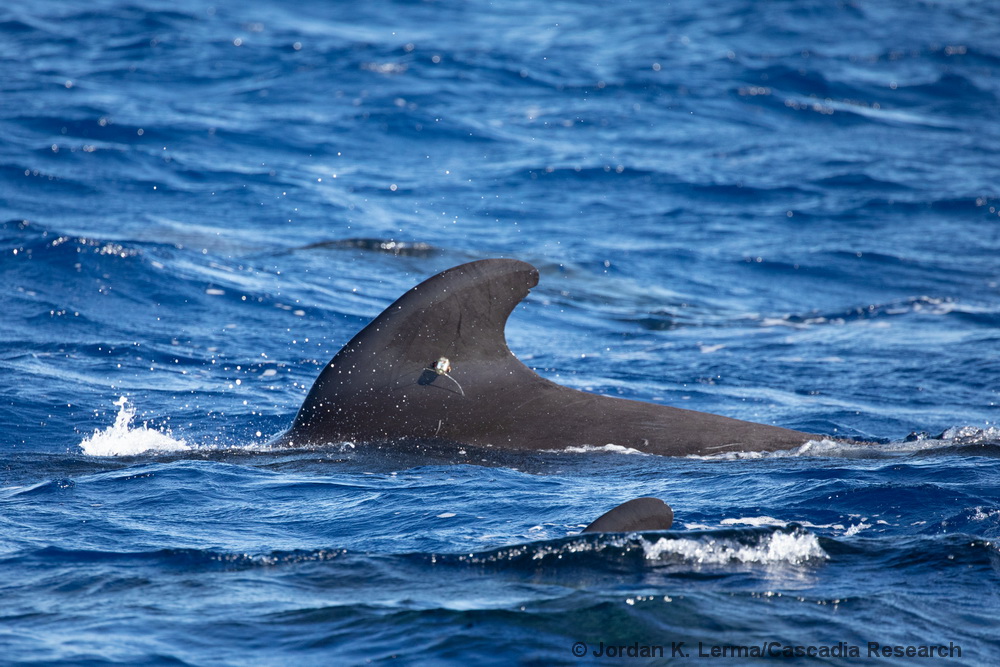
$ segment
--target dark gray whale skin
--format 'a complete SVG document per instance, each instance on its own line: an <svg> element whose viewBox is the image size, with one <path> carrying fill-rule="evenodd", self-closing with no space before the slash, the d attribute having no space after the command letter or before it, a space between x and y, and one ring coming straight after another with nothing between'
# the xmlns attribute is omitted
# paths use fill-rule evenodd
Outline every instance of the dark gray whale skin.
<svg viewBox="0 0 1000 667"><path fill-rule="evenodd" d="M673 511L665 502L657 498L647 497L641 497L624 502L602 515L582 530L581 533L596 532L629 532L663 530L667 530L671 528L673 521Z"/></svg>
<svg viewBox="0 0 1000 667"><path fill-rule="evenodd" d="M539 272L528 263L509 259L487 259L457 266L432 277L408 291L347 343L319 375L289 430L274 440L275 445L302 446L344 441L437 440L503 449L552 450L569 446L614 444L654 454L673 456L714 454L731 451L767 451L791 448L822 437L807 433L662 405L609 397L571 389L546 380L521 363L508 348L504 331L509 314L538 282ZM451 364L447 375L438 374L432 367L443 357Z"/></svg>

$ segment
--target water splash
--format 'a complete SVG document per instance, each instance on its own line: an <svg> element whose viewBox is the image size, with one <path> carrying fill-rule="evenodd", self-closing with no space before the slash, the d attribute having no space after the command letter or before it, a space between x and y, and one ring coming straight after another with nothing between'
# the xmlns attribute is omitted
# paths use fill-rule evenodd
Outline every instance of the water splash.
<svg viewBox="0 0 1000 667"><path fill-rule="evenodd" d="M658 560L671 556L679 556L684 560L703 565L723 565L735 562L765 564L780 563L801 564L815 560L825 560L830 558L820 545L816 535L797 531L792 533L778 532L770 534L758 544L743 544L736 540L715 538L709 539L694 539L688 538L674 539L660 538L656 542L642 541L646 560Z"/></svg>
<svg viewBox="0 0 1000 667"><path fill-rule="evenodd" d="M103 430L96 429L92 436L84 439L79 445L85 454L91 456L130 456L152 451L161 452L169 452L186 451L192 448L182 440L173 439L169 430L150 429L145 421L140 427L132 427L136 415L134 407L129 403L126 397L122 396L113 404L119 407L114 424Z"/></svg>
<svg viewBox="0 0 1000 667"><path fill-rule="evenodd" d="M989 426L985 428L980 428L973 426L958 426L947 429L940 437L940 440L960 445L968 445L995 444L1000 443L1000 427L994 426Z"/></svg>

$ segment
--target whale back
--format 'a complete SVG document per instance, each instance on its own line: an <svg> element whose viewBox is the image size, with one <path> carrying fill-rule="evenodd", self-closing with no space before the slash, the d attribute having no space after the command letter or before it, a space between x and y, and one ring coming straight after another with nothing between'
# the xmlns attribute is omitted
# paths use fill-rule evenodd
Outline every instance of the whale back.
<svg viewBox="0 0 1000 667"><path fill-rule="evenodd" d="M559 449L569 446L614 444L646 452L669 455L708 454L739 450L774 450L802 444L816 436L796 431L673 407L599 395L558 385L537 375L512 355L503 332L511 312L538 282L538 271L528 263L507 259L487 259L457 266L434 276L405 293L344 346L319 375L281 444L431 438L468 444L516 449Z"/></svg>

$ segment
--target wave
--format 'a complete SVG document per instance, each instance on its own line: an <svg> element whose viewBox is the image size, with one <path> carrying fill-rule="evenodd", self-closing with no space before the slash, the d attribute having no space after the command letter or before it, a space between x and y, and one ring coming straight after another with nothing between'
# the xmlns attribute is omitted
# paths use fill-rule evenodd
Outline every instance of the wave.
<svg viewBox="0 0 1000 667"><path fill-rule="evenodd" d="M521 544L478 553L458 554L409 555L410 558L428 559L435 564L451 564L500 565L516 569L592 567L625 567L629 569L667 566L694 569L749 565L800 565L817 564L829 558L815 535L798 526L791 525L782 527L727 528L706 531L620 534L611 533L581 535L541 542Z"/></svg>
<svg viewBox="0 0 1000 667"><path fill-rule="evenodd" d="M169 569L182 572L281 569L317 566L332 577L345 570L375 582L391 571L408 578L440 568L517 573L544 573L577 580L581 573L654 573L681 578L756 573L771 579L777 576L798 579L820 568L833 567L880 571L885 580L912 575L916 571L939 572L940 562L990 572L1000 557L1000 545L995 538L1000 509L977 506L962 512L948 532L907 535L865 532L867 526L863 521L835 537L823 536L801 523L786 523L768 516L726 520L721 528L630 533L591 533L462 552L421 551L376 553L339 546L253 552L213 548L167 547L133 551L69 546L39 545L39 539L10 544L0 555L0 566L56 567L71 563L74 568L111 565L116 572L126 565ZM66 479L47 482L65 487Z"/></svg>
<svg viewBox="0 0 1000 667"><path fill-rule="evenodd" d="M9 555L0 562L33 562L44 563L63 562L76 564L116 562L151 563L186 569L210 569L239 570L312 562L323 562L342 557L348 553L348 549L330 549L279 551L263 554L234 553L192 548L167 548L145 551L128 552L85 549L70 549L50 546Z"/></svg>
<svg viewBox="0 0 1000 667"><path fill-rule="evenodd" d="M4 554L0 562L7 565L15 563L146 563L186 570L247 570L339 562L352 569L416 566L502 569L506 571L549 571L554 568L569 575L580 569L622 572L664 569L673 573L746 572L748 568L761 570L814 568L826 564L856 563L868 567L893 567L905 572L917 563L933 569L941 557L958 564L988 567L1000 556L1000 543L961 532L930 536L854 538L858 531L846 533L839 538L820 537L796 523L779 526L623 534L591 534L512 545L479 552L451 553L417 552L390 554L373 554L339 547L269 551L256 554L192 548L167 548L132 552L66 548L50 546L17 550ZM997 510L984 510L970 517L972 522L996 517Z"/></svg>
<svg viewBox="0 0 1000 667"><path fill-rule="evenodd" d="M847 565L870 568L895 568L904 575L918 565L935 571L943 558L956 565L966 565L990 569L1000 554L1000 543L964 532L903 537L883 535L855 537L860 531L848 531L836 539L818 536L800 524L716 528L707 530L590 534L504 546L490 550L458 553L419 552L378 554L338 547L270 551L253 553L193 548L164 548L141 551L120 551L49 546L14 549L0 556L0 564L63 564L140 563L189 571L212 570L238 571L337 562L354 571L371 569L373 577L385 573L385 568L482 568L507 571L558 571L572 576L581 570L618 572L663 571L670 574L739 573L756 570L769 575L780 569L792 574L827 565ZM968 522L996 521L998 510L975 508Z"/></svg>
<svg viewBox="0 0 1000 667"><path fill-rule="evenodd" d="M665 566L699 569L735 566L815 565L830 559L817 536L796 525L777 527L728 528L705 531L619 534L615 533L578 535L558 539L507 546L487 551L455 554L422 552L376 555L336 548L284 551L280 550L254 554L191 548L166 548L147 551L127 552L66 548L50 546L7 554L3 560L86 563L114 561L149 562L195 569L247 569L327 562L333 559L367 561L374 559L435 566L498 566L513 569L563 568L613 566L644 569Z"/></svg>
<svg viewBox="0 0 1000 667"><path fill-rule="evenodd" d="M938 316L954 316L974 322L994 326L1000 323L1000 314L995 309L961 303L950 297L934 297L923 295L884 303L870 304L839 312L816 312L805 314L787 314L779 316L759 317L761 327L783 326L803 329L818 325L841 325L856 321L880 319L915 314ZM883 264L900 264L900 260L889 255L875 254L873 261ZM754 316L750 319L756 319L760 316Z"/></svg>
<svg viewBox="0 0 1000 667"><path fill-rule="evenodd" d="M1000 427L979 428L972 426L952 427L934 438L923 434L913 434L904 440L886 443L834 440L829 439L811 440L796 448L764 452L730 452L708 455L692 455L685 458L701 460L724 460L811 457L853 458L886 458L918 454L953 454L957 448L962 448L965 454L971 453L965 448L972 447L977 448L976 454L984 456L1000 456Z"/></svg>
<svg viewBox="0 0 1000 667"><path fill-rule="evenodd" d="M322 241L317 241L294 249L299 250L327 249L346 250L356 250L387 253L398 256L431 257L439 253L440 249L427 243L421 242L413 242L397 241L393 239L371 238L347 238Z"/></svg>

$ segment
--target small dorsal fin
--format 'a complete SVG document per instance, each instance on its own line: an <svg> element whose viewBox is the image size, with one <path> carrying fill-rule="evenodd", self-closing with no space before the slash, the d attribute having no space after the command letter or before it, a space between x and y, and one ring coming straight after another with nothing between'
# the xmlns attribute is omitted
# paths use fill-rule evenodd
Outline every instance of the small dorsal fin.
<svg viewBox="0 0 1000 667"><path fill-rule="evenodd" d="M673 520L673 511L665 502L657 498L649 497L641 497L626 502L619 505L601 516L585 528L581 532L627 532L661 530L667 530L671 527Z"/></svg>

